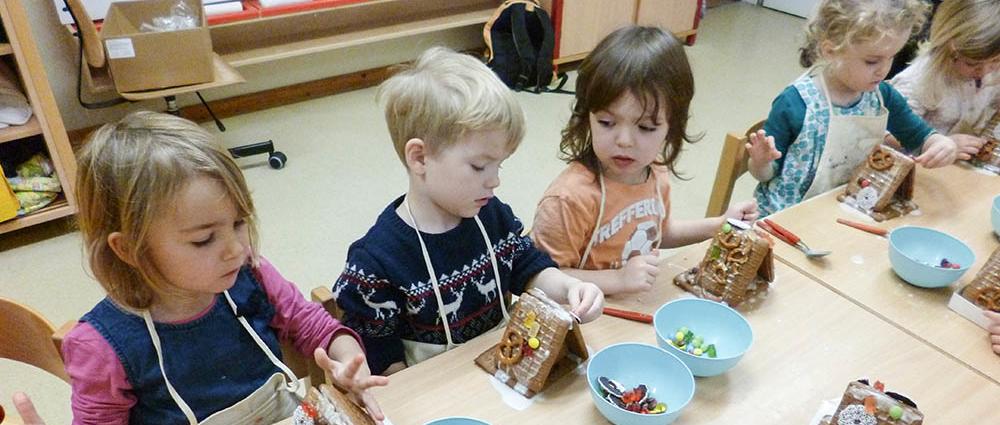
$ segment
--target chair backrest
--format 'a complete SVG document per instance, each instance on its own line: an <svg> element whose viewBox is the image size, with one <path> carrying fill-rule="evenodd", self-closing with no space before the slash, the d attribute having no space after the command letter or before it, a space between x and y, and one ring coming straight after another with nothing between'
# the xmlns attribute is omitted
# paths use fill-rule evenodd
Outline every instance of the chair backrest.
<svg viewBox="0 0 1000 425"><path fill-rule="evenodd" d="M102 44L100 40L96 26L83 5L80 0L64 0L68 9L76 21L83 45L84 57L89 66L95 68L104 68L106 60Z"/></svg>
<svg viewBox="0 0 1000 425"><path fill-rule="evenodd" d="M715 179L705 217L714 217L722 215L729 206L735 182L741 176L748 171L746 146L750 133L754 133L763 127L765 120L756 123L742 134L730 132L726 135Z"/></svg>
<svg viewBox="0 0 1000 425"><path fill-rule="evenodd" d="M55 330L52 324L37 312L31 308L9 299L0 297L0 358L5 358L35 366L69 383L69 378L64 368L64 364L59 351L52 338Z"/></svg>

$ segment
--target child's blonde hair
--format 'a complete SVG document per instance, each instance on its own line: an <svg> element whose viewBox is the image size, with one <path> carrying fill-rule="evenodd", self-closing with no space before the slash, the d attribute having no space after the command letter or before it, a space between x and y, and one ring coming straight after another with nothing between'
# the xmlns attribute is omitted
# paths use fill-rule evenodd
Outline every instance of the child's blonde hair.
<svg viewBox="0 0 1000 425"><path fill-rule="evenodd" d="M631 93L643 103L644 112L650 112L657 118L661 107L666 111L668 130L664 146L655 163L666 166L676 176L674 166L684 141L691 143L698 139L686 134L689 106L694 94L694 81L683 46L673 35L659 28L631 26L619 29L604 38L581 63L576 81L576 96L570 120L562 132L560 147L560 157L568 162L578 161L595 174L600 174L600 164L594 151L590 125L590 114L605 109L625 93Z"/></svg>
<svg viewBox="0 0 1000 425"><path fill-rule="evenodd" d="M414 138L423 140L432 155L451 145L467 132L478 131L503 130L507 135L507 147L510 152L514 152L524 135L524 118L522 109L510 91L489 68L475 58L436 46L424 52L412 66L406 67L383 83L378 89L377 100L384 103L385 118L396 152L405 166L405 144Z"/></svg>
<svg viewBox="0 0 1000 425"><path fill-rule="evenodd" d="M923 26L929 7L923 0L824 0L818 7L814 17L806 25L806 42L800 49L800 64L804 67L812 67L820 56L820 47L825 40L833 44L833 51L840 51L848 46L866 42L878 41L883 37L896 31L905 32L906 38Z"/></svg>
<svg viewBox="0 0 1000 425"><path fill-rule="evenodd" d="M940 103L947 89L960 83L953 64L957 56L977 61L984 61L1000 56L1000 0L950 0L942 3L934 16L929 40L921 45L921 54L928 62L924 73L921 77L913 94L921 104L928 105L932 110Z"/></svg>
<svg viewBox="0 0 1000 425"><path fill-rule="evenodd" d="M149 250L149 237L152 223L172 206L175 195L196 176L205 176L217 181L225 190L235 205L239 215L246 220L250 240L252 261L256 262L257 238L254 207L242 173L227 153L210 134L193 122L168 114L141 111L130 114L116 123L106 124L91 134L79 157L79 167L76 187L79 205L78 220L90 266L95 277L114 301L125 306L138 309L148 308L153 302L154 290L166 288L168 284L154 265ZM128 263L117 256L109 244L109 234L121 232Z"/></svg>

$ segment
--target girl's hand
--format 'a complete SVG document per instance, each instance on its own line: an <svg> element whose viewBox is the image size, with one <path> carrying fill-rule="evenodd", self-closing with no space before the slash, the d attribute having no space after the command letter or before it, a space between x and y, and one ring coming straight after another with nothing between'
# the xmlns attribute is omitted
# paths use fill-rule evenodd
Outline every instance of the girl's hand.
<svg viewBox="0 0 1000 425"><path fill-rule="evenodd" d="M985 143L987 141L982 138L970 135L962 134L954 134L949 137L957 144L957 160L969 160L976 155Z"/></svg>
<svg viewBox="0 0 1000 425"><path fill-rule="evenodd" d="M622 292L629 293L634 292L647 291L651 289L656 279L659 272L659 261L658 254L659 250L657 249L654 254L634 256L628 260L623 268L619 270L622 286Z"/></svg>
<svg viewBox="0 0 1000 425"><path fill-rule="evenodd" d="M926 168L939 168L954 163L957 157L957 145L952 139L938 134L934 134L928 139L924 150L922 154L914 159Z"/></svg>
<svg viewBox="0 0 1000 425"><path fill-rule="evenodd" d="M737 203L730 206L727 210L724 215L725 218L731 218L743 221L752 224L759 216L758 205L756 200L750 200Z"/></svg>
<svg viewBox="0 0 1000 425"><path fill-rule="evenodd" d="M749 140L745 146L750 157L755 163L761 164L765 164L777 159L781 158L782 154L775 147L774 136L767 136L765 131L762 129L749 135Z"/></svg>
<svg viewBox="0 0 1000 425"><path fill-rule="evenodd" d="M369 415L376 421L380 423L385 417L373 395L367 389L377 386L384 386L388 384L388 378L381 376L371 376L367 373L367 369L362 370L361 366L365 361L364 355L358 353L351 361L344 363L331 359L323 348L317 348L314 352L314 358L318 365L331 374L333 383L341 389L347 391L354 401L365 408Z"/></svg>
<svg viewBox="0 0 1000 425"><path fill-rule="evenodd" d="M576 284L571 284L567 294L568 301L572 312L580 319L582 323L586 323L595 320L601 316L603 312L604 293L594 284L577 280Z"/></svg>
<svg viewBox="0 0 1000 425"><path fill-rule="evenodd" d="M984 314L990 321L988 328L990 335L990 342L993 352L1000 356L1000 313L989 311L984 311Z"/></svg>
<svg viewBox="0 0 1000 425"><path fill-rule="evenodd" d="M31 400L26 394L19 392L13 394L13 402L16 409L22 420L25 425L45 425L45 423L38 414Z"/></svg>

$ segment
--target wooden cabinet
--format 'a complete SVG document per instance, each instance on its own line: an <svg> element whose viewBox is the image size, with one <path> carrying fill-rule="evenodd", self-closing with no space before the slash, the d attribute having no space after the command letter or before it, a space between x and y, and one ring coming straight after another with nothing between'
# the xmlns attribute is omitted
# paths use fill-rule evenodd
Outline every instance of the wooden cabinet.
<svg viewBox="0 0 1000 425"><path fill-rule="evenodd" d="M618 28L632 24L662 27L669 30L682 39L688 38L688 43L692 42L695 34L702 0L544 0L540 3L552 16L557 32L556 63L563 63L581 60L593 49L600 40Z"/></svg>
<svg viewBox="0 0 1000 425"><path fill-rule="evenodd" d="M22 217L0 222L0 234L53 219L74 214L76 210L74 191L76 168L75 158L33 37L27 15L20 0L0 0L0 20L9 42L0 44L0 58L14 69L33 111L33 116L27 124L0 129L0 143L19 143L39 137L43 139L46 152L51 159L64 191L57 200L43 209Z"/></svg>

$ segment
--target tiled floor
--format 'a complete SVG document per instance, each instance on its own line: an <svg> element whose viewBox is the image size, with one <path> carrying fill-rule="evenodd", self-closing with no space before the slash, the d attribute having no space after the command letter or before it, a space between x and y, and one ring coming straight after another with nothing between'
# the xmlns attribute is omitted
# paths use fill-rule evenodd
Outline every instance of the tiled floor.
<svg viewBox="0 0 1000 425"><path fill-rule="evenodd" d="M273 171L254 158L246 160L245 172L259 210L263 253L305 292L318 285L329 285L342 268L348 245L365 231L388 202L406 189L405 174L391 147L381 114L374 101L374 89L366 89L228 119L224 140L231 145L272 137L289 158L287 169ZM772 99L803 70L797 64L797 50L801 37L802 19L742 3L734 3L710 9L701 24L696 44L688 49L696 81L696 94L691 110L689 132L705 135L699 143L687 146L680 158L679 168L689 180L673 182L671 214L684 218L700 217L704 214L725 132L738 131L765 117ZM32 306L56 325L78 318L104 296L85 270L78 232L63 232L58 224L0 237L0 294ZM505 165L498 194L530 226L535 204L549 182L565 165L556 158L559 133L569 115L571 97L557 94L517 94L527 114L528 133L519 150ZM42 372L0 359L0 403L9 413L11 392L22 389L33 395L50 424L69 423L69 386ZM738 183L734 199L748 199L754 184L747 175Z"/></svg>

